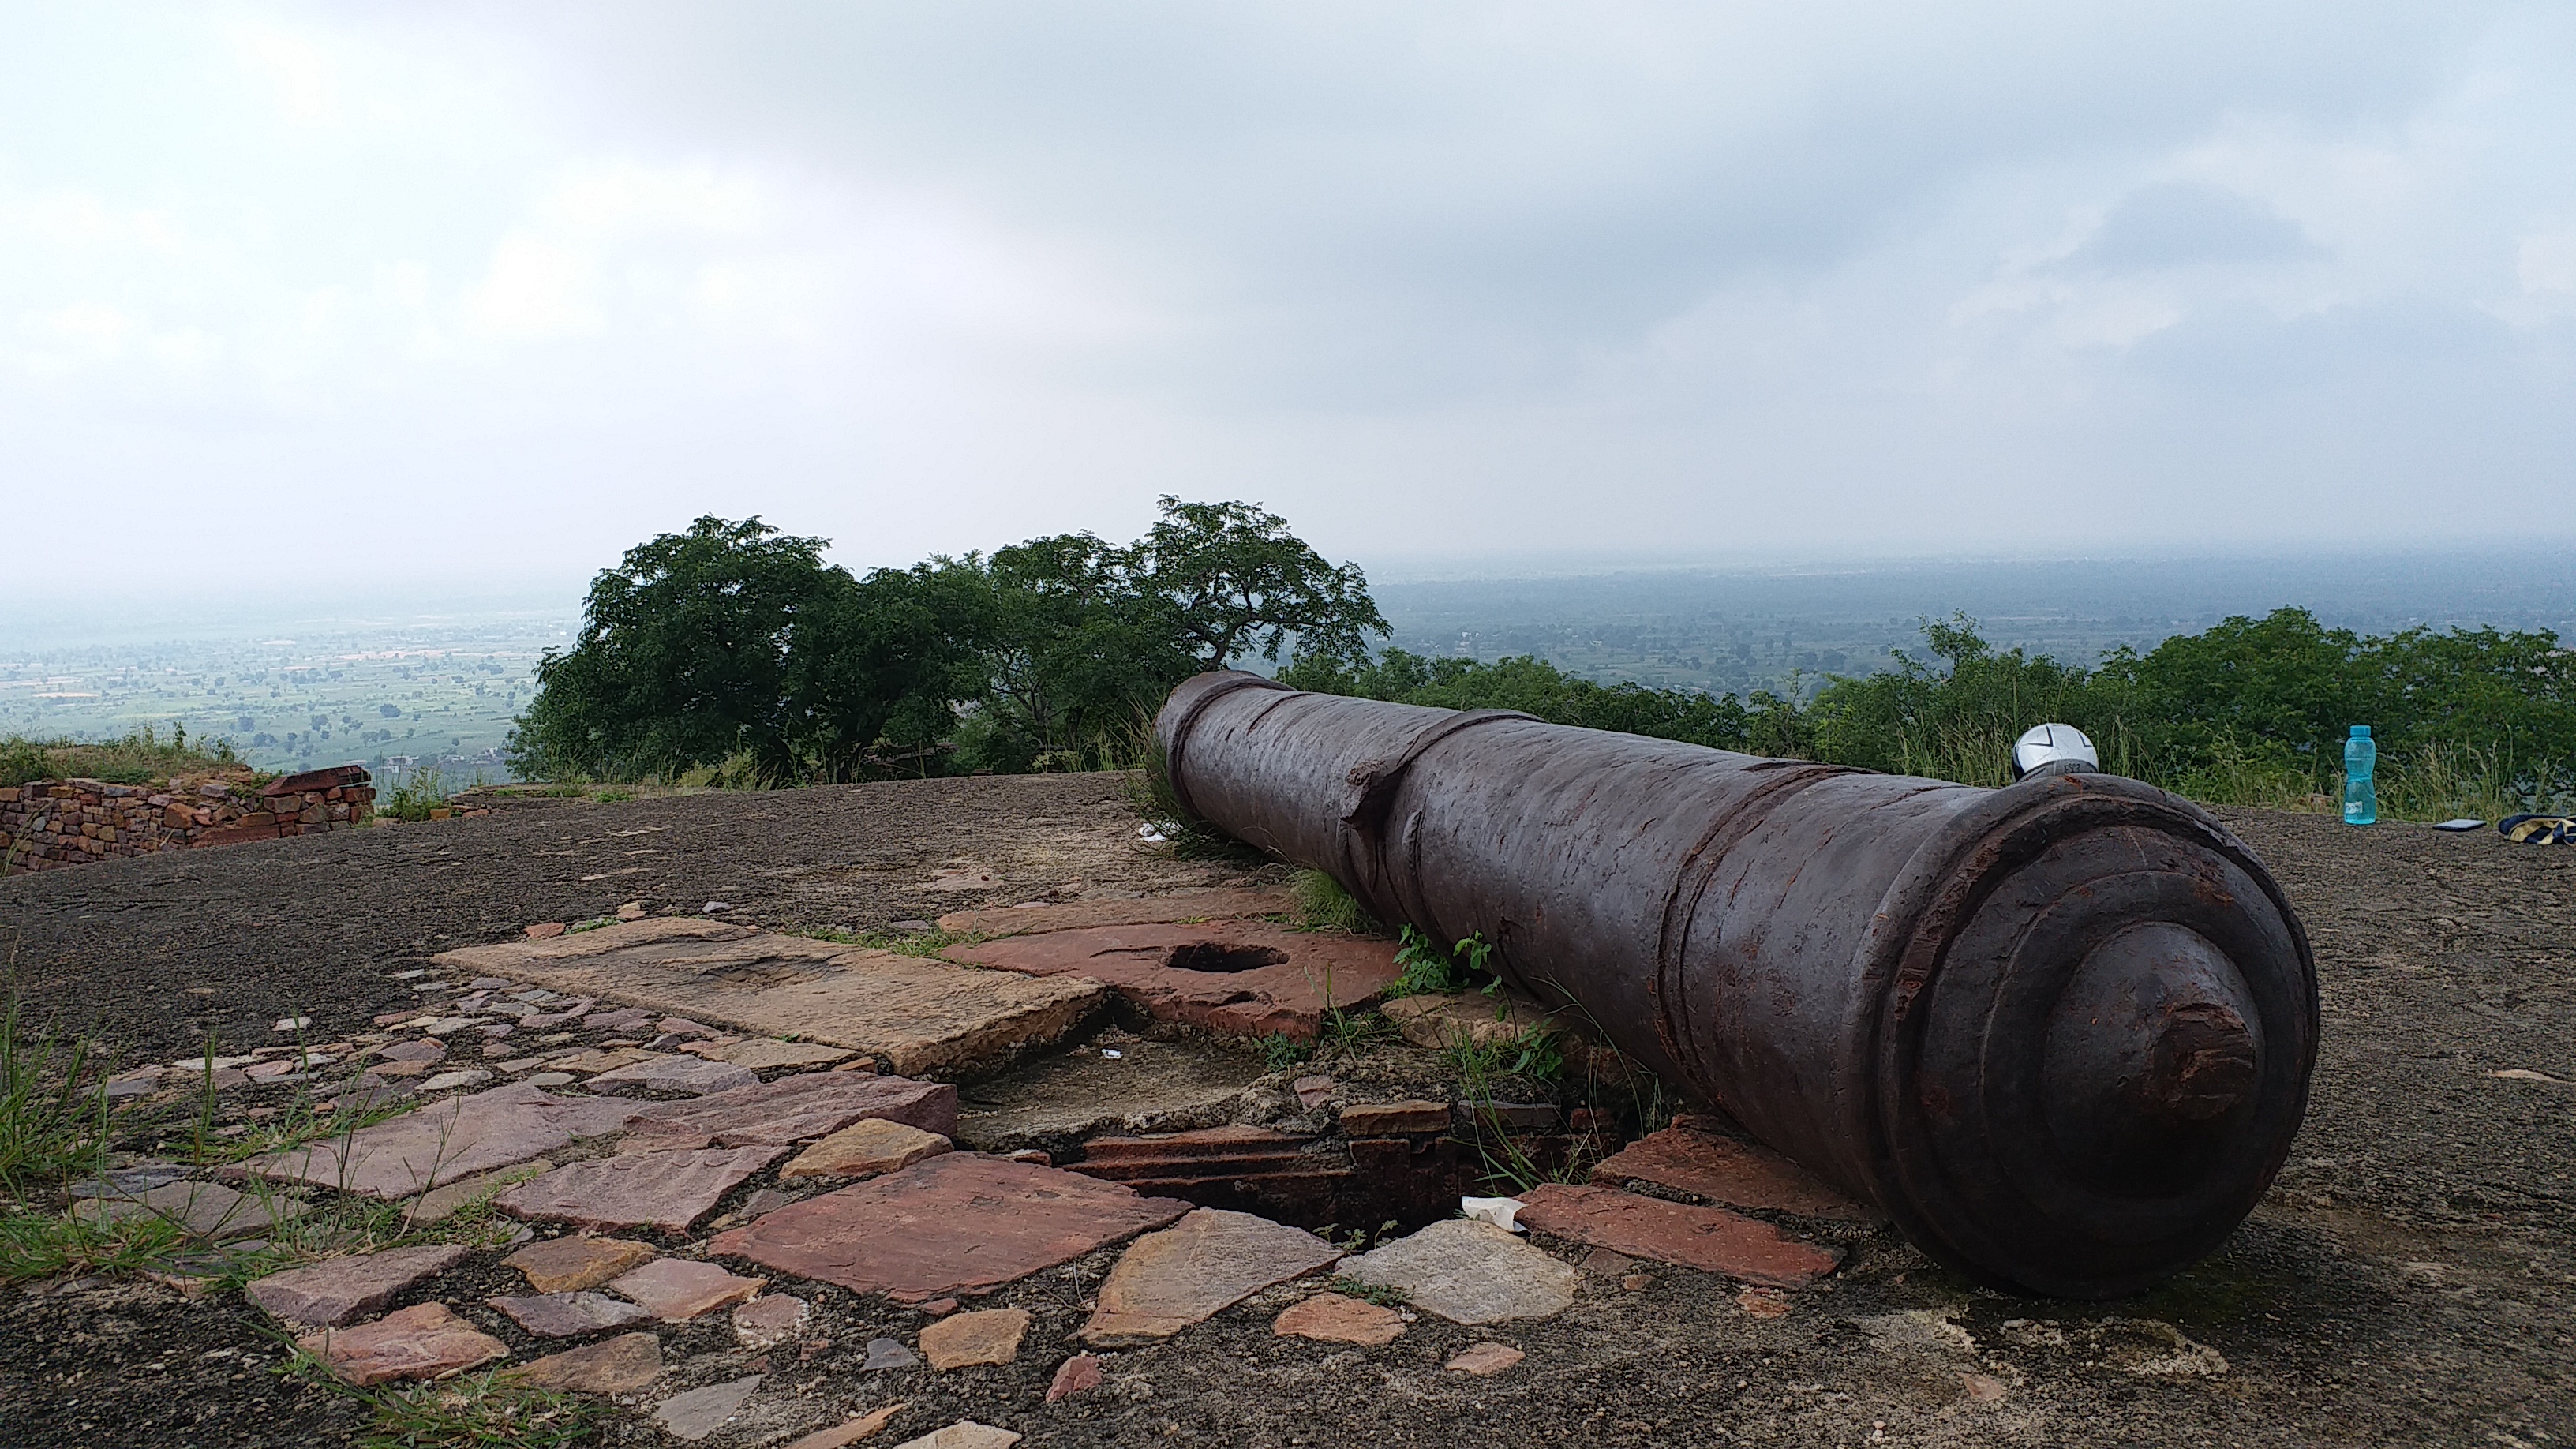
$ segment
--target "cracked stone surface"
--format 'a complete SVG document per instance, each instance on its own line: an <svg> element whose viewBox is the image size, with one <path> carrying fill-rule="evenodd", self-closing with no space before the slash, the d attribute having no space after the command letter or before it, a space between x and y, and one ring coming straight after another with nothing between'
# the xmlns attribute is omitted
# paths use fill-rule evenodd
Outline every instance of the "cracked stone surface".
<svg viewBox="0 0 2576 1449"><path fill-rule="evenodd" d="M1402 1335L1407 1326L1401 1314L1394 1309L1331 1292L1316 1293L1283 1311L1273 1322L1273 1335L1366 1346L1381 1346Z"/></svg>
<svg viewBox="0 0 2576 1449"><path fill-rule="evenodd" d="M353 1328L326 1328L297 1340L298 1347L320 1359L338 1377L358 1388L400 1379L432 1379L506 1357L506 1344L481 1332L442 1303L424 1303Z"/></svg>
<svg viewBox="0 0 2576 1449"><path fill-rule="evenodd" d="M653 1246L638 1241L584 1236L569 1236L530 1243L501 1260L503 1266L518 1269L537 1293L567 1292L596 1287L658 1256Z"/></svg>
<svg viewBox="0 0 2576 1449"><path fill-rule="evenodd" d="M833 1133L863 1119L885 1119L944 1136L954 1135L958 1098L955 1086L858 1072L820 1072L796 1076L685 1101L647 1103L634 1108L629 1143L633 1147L675 1147L787 1145Z"/></svg>
<svg viewBox="0 0 2576 1449"><path fill-rule="evenodd" d="M576 1337L654 1318L649 1310L599 1292L586 1290L521 1297L491 1297L485 1303L509 1317L527 1332L540 1337Z"/></svg>
<svg viewBox="0 0 2576 1449"><path fill-rule="evenodd" d="M1061 1170L953 1151L787 1207L709 1241L710 1255L747 1258L778 1271L913 1303L964 1293L980 1293L1174 1221L1190 1210L1188 1202L1139 1196L1123 1187Z"/></svg>
<svg viewBox="0 0 2576 1449"><path fill-rule="evenodd" d="M613 1134L636 1112L638 1104L613 1099L558 1097L521 1082L437 1103L359 1130L345 1138L334 1137L249 1162L245 1168L255 1176L311 1182L380 1198L410 1197L455 1180L518 1164L567 1146L577 1139Z"/></svg>
<svg viewBox="0 0 2576 1449"><path fill-rule="evenodd" d="M649 1150L567 1165L503 1191L492 1200L498 1210L523 1219L561 1221L592 1228L650 1227L679 1234L713 1210L724 1194L787 1152L784 1147L754 1147L725 1149Z"/></svg>
<svg viewBox="0 0 2576 1449"><path fill-rule="evenodd" d="M1729 1207L1779 1211L1807 1217L1856 1222L1880 1222L1880 1215L1823 1183L1807 1170L1758 1144L1675 1125L1641 1138L1594 1166L1592 1182L1612 1187L1639 1181Z"/></svg>
<svg viewBox="0 0 2576 1449"><path fill-rule="evenodd" d="M768 1279L736 1276L711 1263L685 1259L663 1258L616 1278L607 1285L611 1291L641 1305L666 1322L686 1321L723 1306L748 1300L766 1286Z"/></svg>
<svg viewBox="0 0 2576 1449"><path fill-rule="evenodd" d="M158 1217L175 1223L195 1238L217 1241L269 1233L306 1211L302 1202L272 1190L244 1193L218 1183L178 1180L131 1196L84 1199L73 1206L74 1215L93 1221L116 1222Z"/></svg>
<svg viewBox="0 0 2576 1449"><path fill-rule="evenodd" d="M745 1347L758 1352L795 1338L811 1318L809 1307L803 1299L787 1294L768 1294L737 1306L731 1317L737 1340Z"/></svg>
<svg viewBox="0 0 2576 1449"><path fill-rule="evenodd" d="M1171 1228L1141 1236L1119 1259L1098 1291L1096 1310L1080 1335L1092 1347L1130 1347L1170 1337L1262 1289L1325 1268L1343 1257L1340 1250L1309 1232L1244 1213L1201 1208L1188 1213Z"/></svg>
<svg viewBox="0 0 2576 1449"><path fill-rule="evenodd" d="M375 1311L404 1289L463 1260L471 1250L461 1245L432 1244L336 1258L262 1277L245 1286L244 1293L251 1302L283 1321L336 1328Z"/></svg>
<svg viewBox="0 0 2576 1449"><path fill-rule="evenodd" d="M938 960L760 931L703 919L664 916L536 942L522 940L445 952L434 959L450 969L492 967L555 990L611 995L668 1013L766 1035L790 1035L879 1056L901 1073L973 1071L1061 1040L1106 1004L1106 988L1083 979L1043 980L966 969Z"/></svg>
<svg viewBox="0 0 2576 1449"><path fill-rule="evenodd" d="M1008 1364L1016 1360L1032 1316L1025 1310L1008 1308L955 1314L926 1325L919 1334L920 1350L935 1371L945 1372L959 1367Z"/></svg>
<svg viewBox="0 0 2576 1449"><path fill-rule="evenodd" d="M781 1168L781 1180L813 1176L836 1177L863 1177L898 1170L920 1160L951 1150L949 1138L885 1119L865 1119L823 1138Z"/></svg>
<svg viewBox="0 0 2576 1449"><path fill-rule="evenodd" d="M941 954L949 960L1041 977L1081 976L1104 981L1151 1016L1227 1035L1262 1038L1278 1033L1299 1041L1313 1041L1325 1009L1371 1003L1398 979L1392 942L1330 933L1303 933L1265 923L1228 921L1199 924L1126 925L1063 931L948 947ZM1194 959L1212 962L1210 970L1190 967Z"/></svg>
<svg viewBox="0 0 2576 1449"><path fill-rule="evenodd" d="M691 1442L707 1438L737 1413L765 1381L765 1376L755 1375L681 1393L657 1406L654 1417L671 1436Z"/></svg>
<svg viewBox="0 0 2576 1449"><path fill-rule="evenodd" d="M1841 1252L1787 1237L1771 1224L1717 1208L1688 1205L1605 1187L1546 1183L1524 1194L1518 1221L1531 1230L1638 1257L1778 1287L1797 1287L1834 1270Z"/></svg>
<svg viewBox="0 0 2576 1449"><path fill-rule="evenodd" d="M1476 1219L1445 1220L1344 1262L1343 1271L1360 1281L1402 1289L1414 1306L1453 1322L1468 1325L1553 1316L1571 1305L1579 1280L1579 1272L1504 1229Z"/></svg>
<svg viewBox="0 0 2576 1449"><path fill-rule="evenodd" d="M599 1394L632 1394L649 1386L662 1370L662 1355L656 1334L638 1331L542 1357L505 1372L533 1386Z"/></svg>
<svg viewBox="0 0 2576 1449"><path fill-rule="evenodd" d="M595 1088L631 1085L650 1091L703 1095L757 1085L759 1080L753 1071L742 1065L704 1059L694 1056L665 1056L636 1062L590 1077L585 1085Z"/></svg>
<svg viewBox="0 0 2576 1449"><path fill-rule="evenodd" d="M989 908L947 914L937 918L939 928L956 936L1000 937L1108 926L1239 919L1294 914L1298 908L1292 895L1284 891L1225 887L1130 899L1094 899L1033 906Z"/></svg>

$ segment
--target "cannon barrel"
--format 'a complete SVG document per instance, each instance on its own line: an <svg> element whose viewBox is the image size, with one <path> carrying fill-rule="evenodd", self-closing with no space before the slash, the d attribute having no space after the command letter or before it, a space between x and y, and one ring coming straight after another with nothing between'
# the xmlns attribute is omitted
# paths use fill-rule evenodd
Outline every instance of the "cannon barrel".
<svg viewBox="0 0 2576 1449"><path fill-rule="evenodd" d="M1295 691L1255 675L1221 670L1184 681L1159 713L1156 730L1178 800L1199 818L1281 858L1328 872L1383 921L1409 923L1446 942L1481 934L1499 976L1531 997L1578 1012L1622 1051L1828 1180L1877 1206L1922 1250L1990 1285L2077 1299L2130 1294L2204 1257L2253 1208L2283 1161L2304 1112L2320 1022L2310 946L2281 890L2249 849L2198 806L2140 782L2106 774L2057 774L1995 790L1550 724L1508 711L1453 711Z"/></svg>

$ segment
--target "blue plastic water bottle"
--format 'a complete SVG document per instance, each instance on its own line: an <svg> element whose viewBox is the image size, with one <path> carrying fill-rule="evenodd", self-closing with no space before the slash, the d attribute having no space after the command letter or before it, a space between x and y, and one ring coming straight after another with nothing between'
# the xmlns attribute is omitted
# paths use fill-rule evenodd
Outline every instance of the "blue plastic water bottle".
<svg viewBox="0 0 2576 1449"><path fill-rule="evenodd" d="M2345 779L2343 810L2343 821L2350 826L2375 824L2377 812L2374 778L2376 755L2376 746L2368 725L2353 725L2345 747Z"/></svg>

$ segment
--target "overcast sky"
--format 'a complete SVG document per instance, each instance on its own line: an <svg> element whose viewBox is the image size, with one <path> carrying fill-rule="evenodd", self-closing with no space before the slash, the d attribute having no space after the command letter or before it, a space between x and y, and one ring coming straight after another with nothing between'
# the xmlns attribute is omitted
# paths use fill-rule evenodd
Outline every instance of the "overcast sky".
<svg viewBox="0 0 2576 1449"><path fill-rule="evenodd" d="M130 545L128 588L183 591L201 569L254 568L357 591L434 575L497 587L582 578L639 539L712 511L830 536L850 564L898 563L1071 528L1132 537L1161 493L1262 500L1335 557L1807 558L1875 554L2331 548L2576 537L2576 9L2559 4L2252 3L1298 4L190 4L0 3L0 509L13 588L49 590L92 572L105 540Z"/></svg>

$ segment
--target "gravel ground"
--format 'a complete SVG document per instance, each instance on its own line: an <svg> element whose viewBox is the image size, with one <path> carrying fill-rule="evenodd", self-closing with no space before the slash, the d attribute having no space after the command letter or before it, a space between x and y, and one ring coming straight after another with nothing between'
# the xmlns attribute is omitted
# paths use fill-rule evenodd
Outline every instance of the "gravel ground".
<svg viewBox="0 0 2576 1449"><path fill-rule="evenodd" d="M1277 1302L1256 1299L1163 1346L1113 1355L1102 1391L1047 1409L1042 1390L1105 1257L1030 1279L996 1296L1040 1317L1018 1365L863 1376L837 1351L777 1372L775 1406L707 1443L779 1443L831 1411L910 1401L888 1444L966 1415L1021 1430L1036 1444L1861 1444L2562 1444L2576 1415L2576 999L2576 854L2401 826L2352 831L2325 817L2226 812L2283 880L2318 944L2326 1027L2311 1115L2279 1188L2217 1256L2140 1299L2084 1306L2008 1298L1967 1287L1891 1238L1861 1245L1846 1270L1775 1318L1750 1312L1725 1280L1658 1268L1641 1291L1591 1276L1573 1310L1555 1320L1468 1331L1426 1319L1386 1350L1351 1350L1270 1337ZM1078 776L928 782L622 803L530 802L483 818L135 860L0 882L0 940L33 1007L141 1059L176 1056L215 1031L228 1046L273 1043L273 1020L300 1011L326 1040L409 998L390 976L438 950L643 901L694 908L718 898L759 924L870 927L978 904L1213 883L1238 870L1152 857L1115 778ZM185 1302L149 1285L106 1285L0 1297L0 1444L339 1444L354 1423L343 1402L264 1372L278 1352L236 1294ZM836 1345L917 1332L919 1314L830 1289L780 1283L813 1299ZM1448 1353L1487 1336L1526 1350L1527 1362L1490 1380L1440 1372ZM682 1365L683 1387L745 1373L748 1355L715 1341ZM423 1296L492 1290L431 1282ZM615 1442L656 1441L630 1421Z"/></svg>

